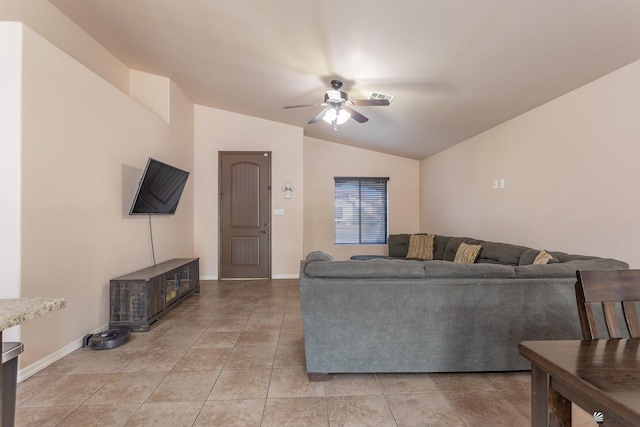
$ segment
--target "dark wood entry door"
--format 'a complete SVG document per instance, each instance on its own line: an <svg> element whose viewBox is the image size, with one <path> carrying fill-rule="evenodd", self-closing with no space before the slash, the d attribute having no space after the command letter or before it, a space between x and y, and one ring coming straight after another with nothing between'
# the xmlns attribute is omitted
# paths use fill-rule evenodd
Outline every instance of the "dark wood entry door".
<svg viewBox="0 0 640 427"><path fill-rule="evenodd" d="M271 278L271 272L271 211L271 152L219 152L219 186L220 200L219 207L220 229L220 278Z"/></svg>

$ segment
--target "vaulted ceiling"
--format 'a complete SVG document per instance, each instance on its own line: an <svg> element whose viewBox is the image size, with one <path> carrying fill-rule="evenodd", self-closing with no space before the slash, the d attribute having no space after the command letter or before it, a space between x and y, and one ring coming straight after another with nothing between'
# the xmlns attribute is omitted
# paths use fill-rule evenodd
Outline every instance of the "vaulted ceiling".
<svg viewBox="0 0 640 427"><path fill-rule="evenodd" d="M179 0L49 0L130 68L171 78L195 103L302 127L307 136L417 159L424 158L521 114L630 63L640 59L640 2L636 0L345 0ZM323 121L307 124L323 107L282 109L289 105L321 103L332 79L340 79L351 99L367 99L372 92L395 96L389 107L355 107L371 120L363 124L350 120L336 131Z"/></svg>

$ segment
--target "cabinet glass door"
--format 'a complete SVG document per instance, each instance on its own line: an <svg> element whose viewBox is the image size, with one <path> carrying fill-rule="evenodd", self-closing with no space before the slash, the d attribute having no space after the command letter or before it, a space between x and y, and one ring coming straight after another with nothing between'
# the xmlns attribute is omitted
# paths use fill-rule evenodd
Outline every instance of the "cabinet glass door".
<svg viewBox="0 0 640 427"><path fill-rule="evenodd" d="M179 294L182 295L186 294L190 290L191 284L191 275L190 268L187 266L181 268L179 274Z"/></svg>
<svg viewBox="0 0 640 427"><path fill-rule="evenodd" d="M178 290L178 279L176 274L165 275L165 306L168 306L176 300L178 296L177 292Z"/></svg>

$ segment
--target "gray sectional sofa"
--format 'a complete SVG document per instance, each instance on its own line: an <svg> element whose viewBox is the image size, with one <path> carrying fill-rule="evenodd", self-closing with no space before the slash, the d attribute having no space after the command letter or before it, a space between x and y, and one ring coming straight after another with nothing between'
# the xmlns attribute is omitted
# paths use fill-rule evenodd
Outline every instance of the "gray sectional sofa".
<svg viewBox="0 0 640 427"><path fill-rule="evenodd" d="M390 236L389 257L369 257L340 261L333 260L330 255L315 251L302 261L299 280L307 369L310 380L323 380L330 373L467 372L529 370L530 363L518 355L517 344L524 340L559 339L582 339L574 291L577 269L628 269L628 264L618 260L551 252L554 258L547 265L532 265L533 260L540 251L520 246L462 238L436 236L433 261L408 260L402 256L405 236ZM462 242L480 244L482 248L475 264L452 263L456 247Z"/></svg>

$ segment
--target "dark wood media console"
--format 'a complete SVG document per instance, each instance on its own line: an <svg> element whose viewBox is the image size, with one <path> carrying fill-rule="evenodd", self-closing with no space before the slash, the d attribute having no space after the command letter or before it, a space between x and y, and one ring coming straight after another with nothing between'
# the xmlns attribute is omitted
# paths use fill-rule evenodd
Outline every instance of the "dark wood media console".
<svg viewBox="0 0 640 427"><path fill-rule="evenodd" d="M110 280L110 328L127 327L134 331L141 332L148 331L151 324L157 320L193 293L199 293L199 258L181 258L168 261Z"/></svg>

